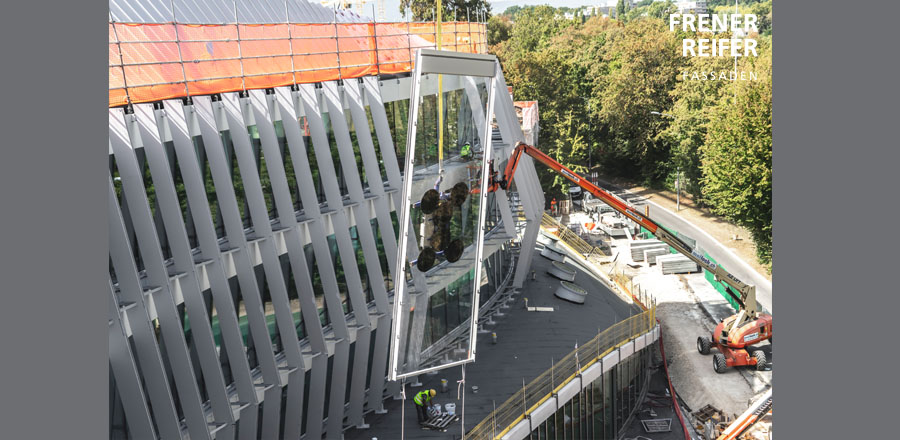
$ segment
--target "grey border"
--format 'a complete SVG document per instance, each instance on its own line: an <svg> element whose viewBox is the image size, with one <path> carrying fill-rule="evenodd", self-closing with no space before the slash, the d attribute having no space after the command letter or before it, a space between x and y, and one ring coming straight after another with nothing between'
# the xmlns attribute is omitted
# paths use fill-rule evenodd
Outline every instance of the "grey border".
<svg viewBox="0 0 900 440"><path fill-rule="evenodd" d="M2 30L4 60L4 101L10 104L2 119L4 157L0 162L0 199L3 203L2 236L4 249L0 271L3 287L0 325L4 362L0 363L0 388L4 389L0 425L3 438L41 438L100 439L108 437L108 304L109 300L106 209L107 201L107 129L103 127L107 104L107 58L104 2L68 2L58 3L26 2L7 6L4 14L8 17Z"/></svg>
<svg viewBox="0 0 900 440"><path fill-rule="evenodd" d="M796 2L776 1L777 31L774 47L774 268L773 286L777 289L779 345L773 347L779 360L773 375L776 438L821 439L888 438L896 435L885 422L896 419L895 343L898 301L896 283L890 278L897 273L897 234L892 231L898 217L896 167L900 160L896 130L900 98L896 84L897 55L896 18L900 12L897 2L855 4L858 19L850 17L845 1ZM841 232L848 218L859 218L857 232ZM833 259L835 269L828 270L825 258Z"/></svg>

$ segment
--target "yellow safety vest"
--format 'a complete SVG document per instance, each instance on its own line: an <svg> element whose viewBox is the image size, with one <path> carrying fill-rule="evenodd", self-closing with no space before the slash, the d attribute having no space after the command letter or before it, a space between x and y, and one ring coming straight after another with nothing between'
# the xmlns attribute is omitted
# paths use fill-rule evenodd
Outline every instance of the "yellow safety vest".
<svg viewBox="0 0 900 440"><path fill-rule="evenodd" d="M414 397L414 402L418 405L423 406L431 400L431 396L429 390L424 390L417 393Z"/></svg>

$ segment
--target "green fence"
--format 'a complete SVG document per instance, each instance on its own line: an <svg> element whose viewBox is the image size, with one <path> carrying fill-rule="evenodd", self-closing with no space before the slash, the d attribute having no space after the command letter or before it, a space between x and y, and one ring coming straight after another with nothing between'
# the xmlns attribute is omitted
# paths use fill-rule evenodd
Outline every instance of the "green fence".
<svg viewBox="0 0 900 440"><path fill-rule="evenodd" d="M726 288L726 284L715 280L714 275L710 272L704 269L705 278L729 303L735 311L739 311L739 306L738 302L727 293ZM718 264L708 253L704 253L705 257L714 263Z"/></svg>

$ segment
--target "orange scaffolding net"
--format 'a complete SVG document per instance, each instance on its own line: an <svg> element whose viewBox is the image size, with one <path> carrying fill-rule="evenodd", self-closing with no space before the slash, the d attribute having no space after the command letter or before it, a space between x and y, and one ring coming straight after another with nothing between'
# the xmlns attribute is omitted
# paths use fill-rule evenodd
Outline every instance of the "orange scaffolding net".
<svg viewBox="0 0 900 440"><path fill-rule="evenodd" d="M393 74L411 71L416 48L434 48L436 38L435 23L389 23L219 24L214 25L123 23L109 23L109 107L115 107L133 103L150 102L183 97L361 77L370 75ZM442 24L442 49L473 53L485 53L487 48L484 23L448 22Z"/></svg>

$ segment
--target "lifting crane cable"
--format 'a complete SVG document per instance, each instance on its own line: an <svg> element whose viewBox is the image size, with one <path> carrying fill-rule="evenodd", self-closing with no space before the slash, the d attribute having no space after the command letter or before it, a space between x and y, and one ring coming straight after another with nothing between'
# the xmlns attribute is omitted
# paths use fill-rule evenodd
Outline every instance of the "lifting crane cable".
<svg viewBox="0 0 900 440"><path fill-rule="evenodd" d="M443 99L442 75L438 73L438 82L437 107L438 113L438 164L439 174L443 174ZM442 50L442 38L441 34L442 22L442 0L437 0L436 36L436 46L437 50Z"/></svg>
<svg viewBox="0 0 900 440"><path fill-rule="evenodd" d="M404 440L405 432L405 402L406 398L405 389L405 379L401 379L401 394L400 392L401 398L401 440Z"/></svg>
<svg viewBox="0 0 900 440"><path fill-rule="evenodd" d="M461 380L457 381L458 385L457 394L457 399L461 401L461 440L465 440L465 430L464 426L465 422L465 364L461 364Z"/></svg>

